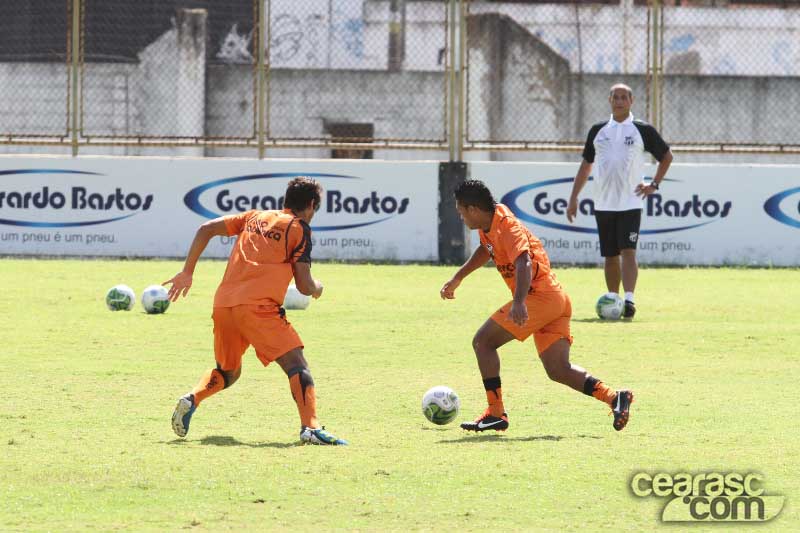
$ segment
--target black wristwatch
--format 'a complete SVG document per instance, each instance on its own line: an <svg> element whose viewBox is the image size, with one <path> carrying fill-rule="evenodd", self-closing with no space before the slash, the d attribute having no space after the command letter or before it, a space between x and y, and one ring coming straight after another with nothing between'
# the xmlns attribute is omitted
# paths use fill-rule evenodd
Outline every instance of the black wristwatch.
<svg viewBox="0 0 800 533"><path fill-rule="evenodd" d="M653 180L650 185L656 190L659 190L659 183L658 183Z"/></svg>

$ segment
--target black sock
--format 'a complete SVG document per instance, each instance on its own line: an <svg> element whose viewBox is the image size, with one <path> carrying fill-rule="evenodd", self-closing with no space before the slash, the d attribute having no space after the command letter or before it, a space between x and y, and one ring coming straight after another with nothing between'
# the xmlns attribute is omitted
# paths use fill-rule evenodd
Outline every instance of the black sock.
<svg viewBox="0 0 800 533"><path fill-rule="evenodd" d="M587 374L587 376L583 386L583 393L590 396L593 396L593 392L596 384L600 381L592 376Z"/></svg>
<svg viewBox="0 0 800 533"><path fill-rule="evenodd" d="M501 380L499 376L491 378L485 379L484 378L483 383L486 391L495 391L501 388Z"/></svg>

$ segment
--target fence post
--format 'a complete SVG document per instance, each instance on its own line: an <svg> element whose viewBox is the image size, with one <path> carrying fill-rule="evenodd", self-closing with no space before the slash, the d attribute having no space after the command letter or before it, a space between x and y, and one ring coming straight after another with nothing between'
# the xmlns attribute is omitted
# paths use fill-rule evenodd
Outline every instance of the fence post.
<svg viewBox="0 0 800 533"><path fill-rule="evenodd" d="M81 0L72 0L71 42L70 46L71 66L70 64L71 76L71 138L72 156L76 157L78 153L79 129L79 95L80 89L79 84L80 58L81 14Z"/></svg>
<svg viewBox="0 0 800 533"><path fill-rule="evenodd" d="M439 260L440 264L460 264L466 259L466 230L456 210L454 193L457 186L466 179L467 165L463 162L441 162L439 166L439 195L438 214Z"/></svg>
<svg viewBox="0 0 800 533"><path fill-rule="evenodd" d="M448 81L449 153L450 161L460 161L462 157L463 139L464 87L465 49L465 32L466 26L464 2L457 0L448 0L448 47L449 51L448 58Z"/></svg>
<svg viewBox="0 0 800 533"><path fill-rule="evenodd" d="M650 77L650 104L649 108L650 114L648 118L651 124L657 129L661 130L661 93L660 89L662 73L662 67L663 51L661 43L661 38L663 34L663 8L661 4L661 0L651 0L649 7L650 13L649 22L650 20L649 30L650 34L649 41L649 49L651 52L650 63L648 66Z"/></svg>
<svg viewBox="0 0 800 533"><path fill-rule="evenodd" d="M266 90L265 83L265 53L267 17L265 5L268 0L258 0L258 18L257 45L258 49L257 58L257 96L255 104L257 115L257 130L258 158L263 159L265 155L265 126L264 122Z"/></svg>

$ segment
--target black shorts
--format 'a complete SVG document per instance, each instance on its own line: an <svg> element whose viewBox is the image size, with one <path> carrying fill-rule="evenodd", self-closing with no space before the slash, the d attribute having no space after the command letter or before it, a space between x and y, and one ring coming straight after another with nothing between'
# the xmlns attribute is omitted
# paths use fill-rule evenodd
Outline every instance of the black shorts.
<svg viewBox="0 0 800 533"><path fill-rule="evenodd" d="M601 253L602 257L611 257L619 255L621 249L635 249L638 240L642 209L634 209L625 211L595 211L595 216L597 223Z"/></svg>

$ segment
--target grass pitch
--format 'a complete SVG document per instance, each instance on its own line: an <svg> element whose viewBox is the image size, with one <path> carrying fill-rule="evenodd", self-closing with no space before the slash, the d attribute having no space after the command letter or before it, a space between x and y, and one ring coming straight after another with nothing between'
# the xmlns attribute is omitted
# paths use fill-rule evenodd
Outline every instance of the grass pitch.
<svg viewBox="0 0 800 533"><path fill-rule="evenodd" d="M485 398L470 342L474 332L510 295L494 270L482 268L462 284L455 301L441 302L437 292L455 269L423 266L367 266L316 264L313 271L325 284L324 298L288 315L306 343L306 355L317 385L319 414L328 429L352 443L348 448L298 446L299 423L286 378L276 364L264 369L250 350L239 383L206 401L196 413L187 439L175 438L169 418L175 403L213 363L211 301L225 263L201 260L190 295L159 316L145 315L138 301L133 312L107 312L104 302L105 289L122 282L137 290L171 277L181 264L162 261L48 261L0 259L3 370L0 374L0 530L308 530L582 530L718 530L720 525L660 524L664 499L632 497L627 484L635 472L757 471L764 475L766 492L787 497L782 514L759 530L793 529L800 518L795 506L800 495L797 398L800 381L800 270L642 269L637 296L638 315L633 323L602 323L594 317L594 302L604 290L600 269L556 269L574 306L572 360L614 387L631 387L637 395L629 428L618 434L601 403L547 380L532 342L509 344L501 350L503 387L512 427L504 435L465 435L455 423L441 428L427 423L420 411L420 398L428 387L444 383L460 393L463 420L483 411Z"/></svg>

